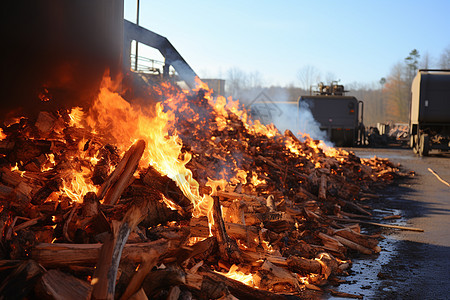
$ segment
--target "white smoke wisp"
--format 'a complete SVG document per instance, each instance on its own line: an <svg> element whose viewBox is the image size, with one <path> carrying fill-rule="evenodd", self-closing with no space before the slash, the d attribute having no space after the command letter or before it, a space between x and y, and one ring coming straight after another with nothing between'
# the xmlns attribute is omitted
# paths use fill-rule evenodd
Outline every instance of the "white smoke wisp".
<svg viewBox="0 0 450 300"><path fill-rule="evenodd" d="M307 104L302 102L300 108L296 102L289 102L287 93L279 93L276 95L271 95L270 99L266 99L261 101L253 102L250 109L253 119L259 119L261 123L268 125L268 124L273 123L281 133L288 129L297 136L300 140L304 141L306 135L315 140L322 140L326 146L331 147L335 146L329 141L325 131L320 130L320 125L314 118Z"/></svg>

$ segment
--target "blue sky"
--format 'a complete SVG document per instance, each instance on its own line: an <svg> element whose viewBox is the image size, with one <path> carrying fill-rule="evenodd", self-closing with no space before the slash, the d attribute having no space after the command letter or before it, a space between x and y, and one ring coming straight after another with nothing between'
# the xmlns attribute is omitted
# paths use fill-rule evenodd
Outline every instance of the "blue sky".
<svg viewBox="0 0 450 300"><path fill-rule="evenodd" d="M358 0L292 1L286 0L272 1L264 0L192 1L170 0L160 1L140 0L140 25L168 38L189 64L201 77L216 78L225 78L228 69L237 68L249 73L259 71L266 85L283 85L292 84L299 85L298 71L306 65L311 65L319 70L323 80L331 76L345 84L357 82L368 84L378 82L380 78L388 75L393 65L401 61L415 48L422 54L428 53L430 57L436 61L444 49L450 46L450 0L409 1L401 0L384 0L370 1ZM125 0L125 18L133 22L136 18L136 0ZM147 56L154 56L152 52L147 52ZM146 53L140 50L140 54Z"/></svg>

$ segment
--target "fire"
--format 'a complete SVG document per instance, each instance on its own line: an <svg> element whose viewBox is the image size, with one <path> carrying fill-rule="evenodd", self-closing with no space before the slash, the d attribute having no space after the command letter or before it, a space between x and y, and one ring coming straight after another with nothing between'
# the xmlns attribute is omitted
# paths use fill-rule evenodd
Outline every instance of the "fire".
<svg viewBox="0 0 450 300"><path fill-rule="evenodd" d="M239 267L233 264L227 273L219 272L215 272L217 273L227 277L241 282L249 286L257 288L254 283L254 279L252 274L245 274L244 272L240 271L239 272Z"/></svg>
<svg viewBox="0 0 450 300"><path fill-rule="evenodd" d="M83 198L86 193L91 192L97 192L98 187L90 182L89 178L91 174L91 170L85 167L81 167L81 170L77 172L73 170L63 178L63 183L62 192L66 194L72 201L79 202L83 202Z"/></svg>
<svg viewBox="0 0 450 300"><path fill-rule="evenodd" d="M7 136L3 131L2 127L1 129L0 127L0 141L5 139Z"/></svg>
<svg viewBox="0 0 450 300"><path fill-rule="evenodd" d="M70 119L69 126L74 127L83 128L82 122L84 118L84 113L82 108L80 107L74 107L76 108L72 108L70 113L69 116Z"/></svg>
<svg viewBox="0 0 450 300"><path fill-rule="evenodd" d="M266 182L263 178L261 181L258 177L258 175L254 172L252 172L251 182L254 187L255 185L255 187L261 184L265 184Z"/></svg>
<svg viewBox="0 0 450 300"><path fill-rule="evenodd" d="M193 216L208 215L212 205L212 198L208 195L200 195L198 182L194 179L191 171L185 166L191 159L191 154L182 150L182 144L173 125L175 121L174 114L170 111L165 112L162 103L156 103L152 109L132 105L115 92L113 82L108 78L104 79L99 95L93 105L86 119L89 126L100 132L108 133L117 145L123 149L136 140L141 139L146 142L146 149L140 163L141 168L151 165L162 174L174 180L183 193L194 205ZM185 94L176 94L182 101L186 101Z"/></svg>
<svg viewBox="0 0 450 300"><path fill-rule="evenodd" d="M24 176L26 172L27 171L21 171L18 166L18 163L16 163L14 167L11 167L11 171L14 171L12 172L16 171L21 174L19 175L22 177L24 177Z"/></svg>
<svg viewBox="0 0 450 300"><path fill-rule="evenodd" d="M51 170L55 165L56 164L54 154L52 153L48 153L50 154L46 154L47 162L47 163L42 166L41 171L41 172L45 172Z"/></svg>

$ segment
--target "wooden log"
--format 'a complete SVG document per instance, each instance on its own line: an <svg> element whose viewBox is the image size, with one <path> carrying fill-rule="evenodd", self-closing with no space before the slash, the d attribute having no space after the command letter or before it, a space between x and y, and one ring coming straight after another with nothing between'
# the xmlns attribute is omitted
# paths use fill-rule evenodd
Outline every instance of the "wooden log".
<svg viewBox="0 0 450 300"><path fill-rule="evenodd" d="M173 180L166 176L161 175L153 166L149 166L145 171L141 173L140 177L142 181L145 185L150 187L156 190L161 192L165 197L173 203L177 210L181 215L186 216L191 215L193 207L192 203L183 193L177 185Z"/></svg>
<svg viewBox="0 0 450 300"><path fill-rule="evenodd" d="M234 223L224 222L224 227L226 231L229 236L235 239L239 239L245 242L248 247L255 247L260 244L259 231L258 227L254 226L248 226ZM206 218L192 218L190 222L191 232L191 236L204 237L208 237L209 233L208 222Z"/></svg>
<svg viewBox="0 0 450 300"><path fill-rule="evenodd" d="M92 298L95 299L114 299L117 272L124 247L128 239L129 234L133 229L142 219L142 212L139 207L133 206L127 213L122 221L123 222L113 222L113 231L106 240L100 251L100 255L91 283L93 285Z"/></svg>
<svg viewBox="0 0 450 300"><path fill-rule="evenodd" d="M35 290L36 295L39 299L58 300L56 299L79 300L89 300L91 296L92 286L87 282L81 280L75 277L62 272L58 270L49 270L42 276L36 285Z"/></svg>
<svg viewBox="0 0 450 300"><path fill-rule="evenodd" d="M285 257L281 256L273 255L266 252L243 251L242 251L242 256L245 262L250 264L259 266L262 265L263 261L267 260L276 265L285 267L289 264L287 264L287 260Z"/></svg>
<svg viewBox="0 0 450 300"><path fill-rule="evenodd" d="M332 250L339 253L345 253L346 251L346 249L344 245L339 241L335 238L325 234L321 232L320 232L316 235L321 239L324 246L330 249L334 249Z"/></svg>
<svg viewBox="0 0 450 300"><path fill-rule="evenodd" d="M188 272L187 274L186 272L186 286L192 289L200 291L202 287L203 277L202 275L192 273Z"/></svg>
<svg viewBox="0 0 450 300"><path fill-rule="evenodd" d="M145 147L145 143L143 140L139 140L134 144L130 148L125 154L122 160L118 165L115 170L105 182L102 186L98 193L98 198L101 199L104 197L104 204L108 204L111 205L115 204L122 194L125 189L129 184L132 177L138 166L140 160L143 154Z"/></svg>
<svg viewBox="0 0 450 300"><path fill-rule="evenodd" d="M360 245L366 248L370 249L376 253L379 253L381 249L378 245L378 240L369 236L358 233L350 229L346 228L342 229L341 229L334 231L334 236L340 236L344 238Z"/></svg>
<svg viewBox="0 0 450 300"><path fill-rule="evenodd" d="M224 218L225 223L226 222L233 223L245 225L245 210L246 206L245 201L234 200L231 205L227 208Z"/></svg>
<svg viewBox="0 0 450 300"><path fill-rule="evenodd" d="M142 287L146 294L150 299L154 298L154 294L163 289L168 289L172 286L183 285L186 283L185 273L179 268L174 267L172 268L163 269L150 272L147 277L143 280Z"/></svg>
<svg viewBox="0 0 450 300"><path fill-rule="evenodd" d="M40 205L54 192L60 191L59 190L59 189L62 183L62 179L56 178L49 181L47 181L45 185L36 192L33 196L31 200L31 203L35 205Z"/></svg>
<svg viewBox="0 0 450 300"><path fill-rule="evenodd" d="M207 276L203 276L203 272L199 275L202 276L201 280L201 287L199 292L197 292L198 296L198 298L203 299L228 299L230 294L230 292L228 289L226 284L222 281L218 281L211 278Z"/></svg>
<svg viewBox="0 0 450 300"><path fill-rule="evenodd" d="M216 196L230 199L235 200L235 199L247 201L254 201L265 205L266 201L267 200L263 197L251 195L241 193L222 191L216 191L212 196Z"/></svg>
<svg viewBox="0 0 450 300"><path fill-rule="evenodd" d="M292 272L303 274L308 273L320 274L322 269L322 267L321 263L317 260L294 256L290 256L286 261L289 268Z"/></svg>
<svg viewBox="0 0 450 300"><path fill-rule="evenodd" d="M368 255L376 253L374 251L354 242L347 239L341 236L337 235L335 235L334 238L335 238L345 246L351 249L356 250L364 254L368 254Z"/></svg>
<svg viewBox="0 0 450 300"><path fill-rule="evenodd" d="M217 245L217 240L216 239L212 237L211 237L206 238L206 239L196 243L192 246L191 247L187 247L185 246L180 249L179 250L176 256L177 257L177 261L180 265L185 261L189 259L198 255L203 254L207 255L211 253L212 249Z"/></svg>
<svg viewBox="0 0 450 300"><path fill-rule="evenodd" d="M270 262L266 260L260 268L260 270L264 270L270 273L264 273L264 276L259 276L259 273L253 276L255 281L255 285L261 288L268 289L272 289L273 286L277 284L285 284L285 283L289 284L293 287L299 291L300 289L300 284L297 278L289 271L285 269L275 265Z"/></svg>
<svg viewBox="0 0 450 300"><path fill-rule="evenodd" d="M42 265L46 267L58 267L74 265L95 265L99 258L100 250L103 244L76 244L42 243L35 246L31 249L31 258L35 260ZM126 244L123 250L122 257L124 259L128 259L135 262L143 262L143 254L149 252L152 248L161 253L168 253L169 251L173 251L179 247L179 242L173 241L169 241L165 239L160 239L158 240L144 243Z"/></svg>
<svg viewBox="0 0 450 300"><path fill-rule="evenodd" d="M152 248L149 253L146 253L143 257L143 263L139 266L139 270L134 274L125 291L120 298L122 300L128 299L133 295L138 292L145 278L156 264L161 254Z"/></svg>
<svg viewBox="0 0 450 300"><path fill-rule="evenodd" d="M231 263L239 263L244 261L241 256L241 252L235 240L232 239L228 236L224 222L222 218L222 214L220 205L219 198L214 196L213 212L214 224L213 229L213 233L217 240L222 259L223 259Z"/></svg>

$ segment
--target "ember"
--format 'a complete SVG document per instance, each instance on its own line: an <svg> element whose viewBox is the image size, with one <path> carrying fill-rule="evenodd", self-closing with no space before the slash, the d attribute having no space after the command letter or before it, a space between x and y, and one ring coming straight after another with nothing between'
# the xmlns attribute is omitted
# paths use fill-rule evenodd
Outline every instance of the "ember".
<svg viewBox="0 0 450 300"><path fill-rule="evenodd" d="M87 112L79 108L58 112L42 112L34 123L25 118L0 130L0 228L2 235L0 271L4 279L0 286L0 295L13 295L19 289L36 298L108 299L138 297L178 299L179 295L199 299L283 298L283 293L305 298L326 290L326 285L350 266L349 254L354 251L369 254L379 253L377 236L363 235L354 218L370 219L370 210L359 200L372 196L371 191L389 183L396 177L405 176L387 159L361 159L343 150L331 148L304 135L301 140L288 130L283 135L274 127L251 121L237 102L222 98L212 99L210 90L200 82L197 90L190 94L164 82L154 90L164 101L148 107L132 105L114 91L112 81L105 79L97 100Z"/></svg>

